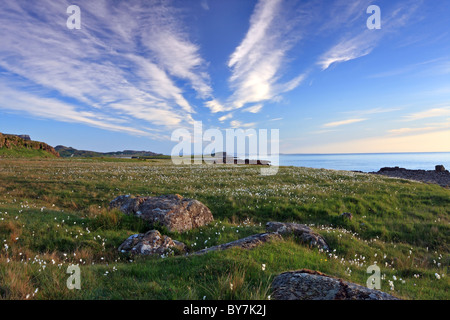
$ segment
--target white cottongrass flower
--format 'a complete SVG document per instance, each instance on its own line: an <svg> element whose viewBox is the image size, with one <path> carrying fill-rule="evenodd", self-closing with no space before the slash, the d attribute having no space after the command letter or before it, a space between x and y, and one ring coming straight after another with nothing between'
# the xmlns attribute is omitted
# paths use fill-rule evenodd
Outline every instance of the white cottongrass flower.
<svg viewBox="0 0 450 320"><path fill-rule="evenodd" d="M394 288L394 284L393 281L389 280L388 281L390 287L390 291L391 289L393 292Z"/></svg>

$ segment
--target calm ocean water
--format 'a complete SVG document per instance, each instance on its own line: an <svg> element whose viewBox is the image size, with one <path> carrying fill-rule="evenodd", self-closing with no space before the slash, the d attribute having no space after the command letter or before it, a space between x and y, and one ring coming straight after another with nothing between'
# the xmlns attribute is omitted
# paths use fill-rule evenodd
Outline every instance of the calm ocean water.
<svg viewBox="0 0 450 320"><path fill-rule="evenodd" d="M450 169L450 151L443 153L389 153L367 154L284 154L279 156L280 166L293 166L319 168L339 170L371 172L376 171L383 167L393 167L397 166L408 169L413 169L434 170L435 165L444 165L446 169Z"/></svg>

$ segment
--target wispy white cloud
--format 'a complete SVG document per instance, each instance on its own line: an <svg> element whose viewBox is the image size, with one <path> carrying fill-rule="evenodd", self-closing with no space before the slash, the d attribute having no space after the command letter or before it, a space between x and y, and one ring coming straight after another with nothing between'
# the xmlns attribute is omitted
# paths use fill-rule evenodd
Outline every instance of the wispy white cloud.
<svg viewBox="0 0 450 320"><path fill-rule="evenodd" d="M408 74L408 76L414 75L419 76L432 76L446 74L450 73L450 61L448 57L442 57L407 65L399 68L395 68L390 70L381 72L367 76L370 78L381 78L390 77Z"/></svg>
<svg viewBox="0 0 450 320"><path fill-rule="evenodd" d="M150 50L158 63L164 67L172 76L189 81L194 89L202 99L208 98L212 97L212 89L209 84L209 76L206 70L206 62L199 53L200 47L189 40L189 36L181 31L182 27L177 25L177 21L170 20L170 24L160 18L156 21L152 21L150 28L144 28L142 39L144 46ZM152 20L156 18L151 17Z"/></svg>
<svg viewBox="0 0 450 320"><path fill-rule="evenodd" d="M212 113L214 113L221 112L226 110L225 106L216 99L212 99L214 100L210 100L206 102L205 101L205 106L209 108Z"/></svg>
<svg viewBox="0 0 450 320"><path fill-rule="evenodd" d="M443 123L427 126L425 127L407 128L392 129L388 131L390 133L394 135L416 134L421 133L435 131L439 131L450 128L450 123L446 122L448 123ZM450 140L450 135L449 138Z"/></svg>
<svg viewBox="0 0 450 320"><path fill-rule="evenodd" d="M319 135L320 134L324 134L332 132L334 132L337 130L327 129L329 130L325 129L324 130L320 130L312 131L311 134L315 134Z"/></svg>
<svg viewBox="0 0 450 320"><path fill-rule="evenodd" d="M317 64L324 70L328 69L331 65L356 59L370 54L376 47L382 38L389 34L394 33L399 28L405 26L413 14L421 6L421 1L417 1L413 3L402 3L386 12L382 9L382 25L381 30L370 30L365 28L360 31L354 32L350 31L319 58ZM340 11L339 10L333 11L336 19L342 19L342 21L355 21L354 17L358 17L366 11L361 10L369 5L368 1L361 0L361 1L347 2L348 10ZM360 30L362 28L355 28L353 29ZM350 22L348 25L354 26ZM341 16L343 13L344 17Z"/></svg>
<svg viewBox="0 0 450 320"><path fill-rule="evenodd" d="M234 120L230 122L231 129L232 128L248 128L253 127L257 124L255 123L243 123L239 121L235 120Z"/></svg>
<svg viewBox="0 0 450 320"><path fill-rule="evenodd" d="M355 110L343 112L341 113L356 115L360 116L367 115L375 114L388 113L398 111L403 109L399 107L385 108L377 107L379 108L363 109Z"/></svg>
<svg viewBox="0 0 450 320"><path fill-rule="evenodd" d="M8 79L10 90L27 93L28 101L43 106L39 101L50 102L44 97L52 97L52 101L67 107L66 99L71 99L71 107L52 108L41 112L31 106L20 110L44 117L88 123L112 131L117 125L108 126L107 122L117 117L136 127L135 122L140 120L152 125L169 127L191 122L195 109L187 100L178 81L186 82L202 98L210 97L212 92L209 82L209 77L205 69L207 64L200 55L198 46L191 42L179 21L178 12L167 3L162 4L157 1L141 1L119 2L113 6L106 0L90 1L78 1L82 14L82 30L68 30L65 24L67 17L65 10L71 2L43 0L37 5L30 5L29 1L18 0L14 1L3 1L0 13L0 38L2 42L0 49L0 67L7 70L8 75L0 74L0 78ZM80 117L75 116L79 109L74 105L83 106L93 113L80 113ZM14 104L3 101L0 108L7 109L15 108ZM104 120L98 123L92 118L103 115ZM20 85L10 82L14 78L21 78ZM140 130L124 130L124 132L142 134Z"/></svg>
<svg viewBox="0 0 450 320"><path fill-rule="evenodd" d="M223 116L219 117L219 121L222 122L232 118L233 116L233 114L231 113L229 113Z"/></svg>
<svg viewBox="0 0 450 320"><path fill-rule="evenodd" d="M405 116L404 119L406 121L422 120L422 119L438 117L445 117L450 115L450 107L444 107L440 108L434 108L428 109L423 111L410 114Z"/></svg>
<svg viewBox="0 0 450 320"><path fill-rule="evenodd" d="M323 128L329 128L341 126L356 123L368 120L364 118L360 118L358 119L349 119L340 121L330 122L322 125Z"/></svg>
<svg viewBox="0 0 450 320"><path fill-rule="evenodd" d="M0 108L11 112L20 113L24 112L35 116L64 122L81 123L90 126L112 131L123 132L134 135L150 137L156 139L161 139L163 135L154 134L145 130L126 125L123 125L123 120L119 118L113 118L106 116L100 112L88 110L66 103L60 101L56 99L40 97L10 88L3 83L0 86Z"/></svg>
<svg viewBox="0 0 450 320"><path fill-rule="evenodd" d="M286 62L286 55L294 43L300 36L299 32L293 32L295 26L299 24L299 19L287 11L284 3L280 0L260 0L257 4L251 17L249 30L240 44L231 55L228 65L232 70L232 74L229 80L230 85L234 92L227 105L228 110L241 108L249 103L258 103L272 99L284 92L292 90L299 85L304 78L304 74L300 74L293 79L284 82L279 79L283 76L281 71Z"/></svg>
<svg viewBox="0 0 450 320"><path fill-rule="evenodd" d="M321 66L322 70L328 69L332 64L336 63L349 61L357 58L362 57L370 53L375 47L377 43L375 38L379 38L373 36L373 31L369 30L366 30L361 34L348 39L345 39L338 43L328 51L319 59L318 64Z"/></svg>
<svg viewBox="0 0 450 320"><path fill-rule="evenodd" d="M205 10L209 10L210 9L209 7L208 0L201 0L200 5L201 3L201 7Z"/></svg>
<svg viewBox="0 0 450 320"><path fill-rule="evenodd" d="M259 104L243 109L243 111L253 113L258 113L262 110L263 106L262 104Z"/></svg>

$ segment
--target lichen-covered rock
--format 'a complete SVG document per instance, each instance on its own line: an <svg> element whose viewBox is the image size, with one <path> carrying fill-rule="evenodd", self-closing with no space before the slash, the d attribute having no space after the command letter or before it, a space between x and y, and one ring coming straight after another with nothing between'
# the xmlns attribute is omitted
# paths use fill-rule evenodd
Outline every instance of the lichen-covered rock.
<svg viewBox="0 0 450 320"><path fill-rule="evenodd" d="M203 254L214 251L219 251L228 249L236 247L246 249L251 249L255 247L263 244L270 240L277 239L281 239L280 235L276 233L260 233L262 234L257 234L246 237L238 240L223 244L204 249L196 252L193 254Z"/></svg>
<svg viewBox="0 0 450 320"><path fill-rule="evenodd" d="M126 214L133 214L153 224L158 222L167 227L169 231L173 231L184 232L208 224L214 220L211 211L204 204L197 200L185 198L179 195L166 195L155 197L135 197L125 195L115 198L110 204L110 208L117 208Z"/></svg>
<svg viewBox="0 0 450 320"><path fill-rule="evenodd" d="M386 293L359 285L341 280L316 271L304 269L298 271L286 272L279 275L273 280L271 288L272 292L271 297L276 300L397 300L399 299Z"/></svg>
<svg viewBox="0 0 450 320"><path fill-rule="evenodd" d="M275 232L283 236L292 234L300 240L300 241L309 245L321 248L325 250L330 249L324 238L320 235L314 232L312 229L307 226L302 224L293 223L271 222L266 223L266 231L271 232Z"/></svg>
<svg viewBox="0 0 450 320"><path fill-rule="evenodd" d="M181 252L183 252L186 250L186 246L181 242L174 240L169 237L165 235L161 235L159 231L155 230L151 230L143 234L136 234L131 236L123 243L118 248L119 252L126 253L145 255L163 255L172 252L176 249Z"/></svg>

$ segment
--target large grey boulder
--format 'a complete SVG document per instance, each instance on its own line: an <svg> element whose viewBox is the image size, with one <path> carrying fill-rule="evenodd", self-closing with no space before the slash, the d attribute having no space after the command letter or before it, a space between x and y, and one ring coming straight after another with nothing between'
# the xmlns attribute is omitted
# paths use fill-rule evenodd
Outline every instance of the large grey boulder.
<svg viewBox="0 0 450 320"><path fill-rule="evenodd" d="M308 244L308 245L321 248L325 250L330 249L324 238L320 235L316 233L310 228L308 226L301 224L293 223L271 222L266 223L266 231L270 232L274 232L279 234L283 236L289 235L293 235L299 240L303 243Z"/></svg>
<svg viewBox="0 0 450 320"><path fill-rule="evenodd" d="M155 230L151 230L143 234L136 234L131 236L123 243L118 248L119 252L143 255L163 255L172 252L176 249L181 252L183 252L186 250L186 246L181 242L174 240L169 237L165 235L161 235L159 231Z"/></svg>
<svg viewBox="0 0 450 320"><path fill-rule="evenodd" d="M110 208L117 208L126 214L135 215L153 224L158 222L167 227L169 231L184 232L208 224L214 220L211 211L204 204L197 200L184 198L180 195L166 195L155 197L135 197L124 195L118 197L111 201Z"/></svg>
<svg viewBox="0 0 450 320"><path fill-rule="evenodd" d="M398 298L383 292L352 283L320 273L320 272L304 269L297 271L283 273L274 278L271 288L272 292L271 297L276 300L398 300Z"/></svg>

